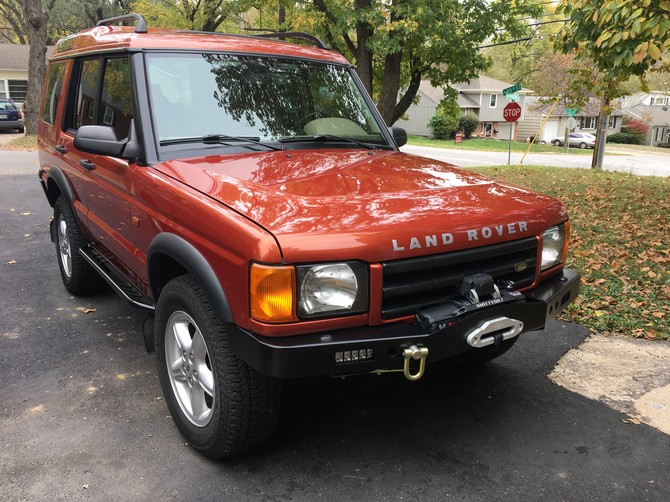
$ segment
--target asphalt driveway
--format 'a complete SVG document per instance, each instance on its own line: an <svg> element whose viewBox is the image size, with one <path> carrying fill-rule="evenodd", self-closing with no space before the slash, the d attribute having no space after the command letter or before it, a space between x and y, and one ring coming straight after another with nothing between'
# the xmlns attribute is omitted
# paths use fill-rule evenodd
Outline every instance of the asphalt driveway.
<svg viewBox="0 0 670 502"><path fill-rule="evenodd" d="M287 383L280 424L268 444L227 462L212 462L198 456L184 442L169 417L161 395L152 355L145 354L140 329L144 314L127 306L110 291L87 299L70 296L62 286L47 226L51 212L37 181L35 156L0 151L0 296L4 310L0 320L0 492L3 500L259 500L263 501L418 500L669 500L670 437L649 427L631 423L626 415L553 384L547 376L561 356L589 336L582 327L554 321L546 331L527 334L503 357L485 367L455 369L430 367L421 382L411 383L396 375L335 380L307 380Z"/></svg>

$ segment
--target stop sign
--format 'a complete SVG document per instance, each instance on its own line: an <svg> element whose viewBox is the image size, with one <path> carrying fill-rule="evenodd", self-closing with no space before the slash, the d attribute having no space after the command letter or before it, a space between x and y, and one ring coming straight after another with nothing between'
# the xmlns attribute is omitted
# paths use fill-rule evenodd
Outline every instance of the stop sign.
<svg viewBox="0 0 670 502"><path fill-rule="evenodd" d="M520 119L521 113L521 108L519 104L515 102L509 102L504 108L503 112L503 116L506 122L510 123L515 122Z"/></svg>

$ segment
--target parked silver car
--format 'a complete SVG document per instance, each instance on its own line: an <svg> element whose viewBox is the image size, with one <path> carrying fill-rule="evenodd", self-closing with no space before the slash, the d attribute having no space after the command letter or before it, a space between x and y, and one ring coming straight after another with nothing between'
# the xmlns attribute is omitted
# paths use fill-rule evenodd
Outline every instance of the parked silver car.
<svg viewBox="0 0 670 502"><path fill-rule="evenodd" d="M589 133L570 133L569 136L569 147L579 147L583 149L595 147L595 142L596 138L593 134ZM563 146L564 142L564 137L558 137L553 139L552 139L551 143L555 146Z"/></svg>

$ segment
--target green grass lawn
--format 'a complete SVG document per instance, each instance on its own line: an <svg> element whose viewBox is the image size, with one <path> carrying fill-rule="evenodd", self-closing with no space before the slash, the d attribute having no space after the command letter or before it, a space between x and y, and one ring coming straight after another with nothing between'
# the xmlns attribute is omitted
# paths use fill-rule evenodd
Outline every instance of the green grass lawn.
<svg viewBox="0 0 670 502"><path fill-rule="evenodd" d="M564 314L564 318L605 334L622 334L651 339L670 339L670 178L642 177L628 174L581 169L570 169L529 166L472 168L480 173L552 195L562 200L569 209L571 221L571 241L568 265L579 270L583 276L580 297Z"/></svg>
<svg viewBox="0 0 670 502"><path fill-rule="evenodd" d="M408 145L465 150L494 151L508 151L509 147L509 141L488 139L473 138L465 140L461 143L456 143L452 140L444 140L430 139L425 137L412 135L408 136ZM606 144L606 154L615 149L618 152L628 150L632 155L637 151L646 151L658 153L664 153L670 155L670 149L640 145ZM530 153L551 153L558 154L567 152L564 147L556 147L550 144L533 144L530 149ZM512 141L512 151L519 152L525 152L528 148L529 144L524 142ZM567 151L572 154L593 155L593 149L583 149L573 147Z"/></svg>
<svg viewBox="0 0 670 502"><path fill-rule="evenodd" d="M492 151L509 151L509 140L500 140L473 138L465 140L461 143L455 143L454 140L443 140L431 139L419 136L408 136L408 144L419 146L465 150ZM530 149L530 153L564 153L566 149L547 144L533 144ZM512 151L519 152L524 152L529 148L529 143L516 141L512 141ZM593 151L589 149L585 150L577 148L570 148L568 152L572 153L587 154L592 155Z"/></svg>

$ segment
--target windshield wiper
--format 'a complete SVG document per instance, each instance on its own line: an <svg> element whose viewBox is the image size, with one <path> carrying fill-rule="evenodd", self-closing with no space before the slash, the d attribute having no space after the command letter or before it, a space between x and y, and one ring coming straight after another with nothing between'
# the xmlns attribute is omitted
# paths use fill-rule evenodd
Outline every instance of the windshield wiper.
<svg viewBox="0 0 670 502"><path fill-rule="evenodd" d="M241 137L218 134L211 134L200 137L191 137L168 139L160 141L160 146L201 142L205 144L218 144L226 146L235 146L230 143L243 143L245 144L240 146L247 146L256 145L270 149L280 151L284 149L283 147L278 147L265 142L260 141L260 138L254 137Z"/></svg>
<svg viewBox="0 0 670 502"><path fill-rule="evenodd" d="M299 142L326 142L330 141L335 142L345 142L355 144L367 149L376 149L383 148L383 146L366 143L347 137L340 136L329 134L322 134L324 135L304 136L299 136L282 138L278 141L282 143Z"/></svg>

